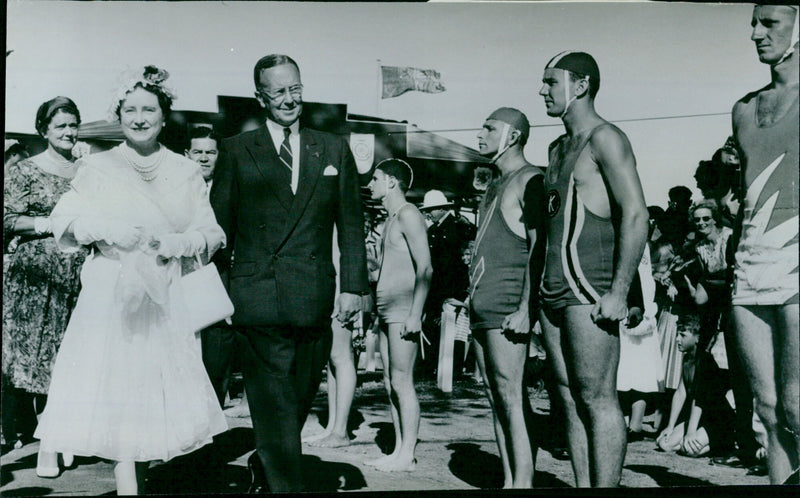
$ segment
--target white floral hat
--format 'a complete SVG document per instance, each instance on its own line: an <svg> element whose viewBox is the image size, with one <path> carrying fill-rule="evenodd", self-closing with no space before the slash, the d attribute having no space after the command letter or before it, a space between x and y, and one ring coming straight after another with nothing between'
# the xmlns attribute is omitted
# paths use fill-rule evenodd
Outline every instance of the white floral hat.
<svg viewBox="0 0 800 498"><path fill-rule="evenodd" d="M129 69L123 72L118 79L119 83L119 87L114 91L111 104L108 111L107 121L112 122L118 121L119 118L118 113L121 102L125 99L127 94L134 90L138 84L147 89L155 90L165 95L172 101L176 100L177 96L173 89L164 84L169 77L169 73L165 70L149 65L133 69Z"/></svg>

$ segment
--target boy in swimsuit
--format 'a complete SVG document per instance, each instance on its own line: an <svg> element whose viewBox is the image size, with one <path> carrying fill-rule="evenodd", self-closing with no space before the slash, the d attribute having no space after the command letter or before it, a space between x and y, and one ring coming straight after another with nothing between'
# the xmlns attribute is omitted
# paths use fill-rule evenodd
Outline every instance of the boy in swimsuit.
<svg viewBox="0 0 800 498"><path fill-rule="evenodd" d="M420 420L419 402L414 388L413 371L418 349L417 341L423 338L421 331L422 315L433 272L424 218L417 208L406 201L405 194L413 181L413 172L408 164L398 159L387 159L377 165L368 187L374 200L380 200L388 214L381 239L380 266L376 294L376 304L379 316L386 327L380 333L380 353L384 363L384 381L389 395L392 418L395 431L395 446L393 452L367 464L383 471L409 471L414 469L416 462L414 455Z"/></svg>
<svg viewBox="0 0 800 498"><path fill-rule="evenodd" d="M626 426L617 396L616 380L619 357L619 322L627 317L627 295L642 256L648 233L648 215L631 147L624 133L600 117L594 109L594 99L600 84L599 68L591 55L580 52L561 52L546 65L539 94L544 97L548 115L562 119L567 132L551 144L545 182L547 193L547 250L541 288L542 310L540 317L548 357L557 378L559 396L567 414L567 438L577 486L618 487L626 446Z"/></svg>
<svg viewBox="0 0 800 498"><path fill-rule="evenodd" d="M533 414L523 384L523 375L532 325L529 306L531 281L537 290L542 265L531 266L533 262L541 262L544 253L543 222L545 215L543 177L541 169L527 162L523 150L530 132L529 122L523 112L510 108L499 108L488 117L477 137L481 154L490 157L501 174L490 185L481 204L479 224L470 271L470 325L474 333L476 356L493 413L495 432L503 466L505 488L531 488L537 444L531 444Z"/></svg>

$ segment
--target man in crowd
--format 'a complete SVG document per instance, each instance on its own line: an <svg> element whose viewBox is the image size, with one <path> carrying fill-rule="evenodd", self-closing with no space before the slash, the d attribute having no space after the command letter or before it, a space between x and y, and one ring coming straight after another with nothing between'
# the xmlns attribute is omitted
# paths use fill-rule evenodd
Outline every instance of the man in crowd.
<svg viewBox="0 0 800 498"><path fill-rule="evenodd" d="M504 487L529 488L532 484L537 444L532 444L532 411L522 382L530 339L531 325L529 304L531 285L537 286L541 265L531 268L531 262L541 262L543 251L544 192L542 170L525 160L523 149L531 132L527 117L520 110L504 107L496 110L487 118L477 136L480 154L491 158L501 174L489 186L481 204L479 224L470 271L471 327L475 339L476 353L494 418L495 431L504 471Z"/></svg>
<svg viewBox="0 0 800 498"><path fill-rule="evenodd" d="M424 218L415 206L406 201L405 194L411 185L413 174L410 166L404 161L392 158L379 162L368 186L373 199L381 202L387 214L382 236L379 273L376 290L376 308L385 329L381 330L380 347L381 357L384 362L384 380L389 396L395 435L395 446L393 452L367 464L383 471L409 471L414 469L416 462L414 458L420 419L420 408L414 385L413 370L422 333L422 315L433 272Z"/></svg>
<svg viewBox="0 0 800 498"><path fill-rule="evenodd" d="M563 120L567 132L550 145L549 162L545 183L547 191L547 252L541 289L542 309L540 316L547 354L557 378L559 398L566 412L569 450L577 486L618 487L626 445L626 429L616 390L620 322L627 317L627 295L642 256L648 233L648 215L632 151L625 133L598 116L594 108L594 100L600 85L599 69L593 57L586 53L569 51L558 54L548 62L539 94L544 97L547 115Z"/></svg>
<svg viewBox="0 0 800 498"><path fill-rule="evenodd" d="M235 336L233 330L223 321L201 330L202 354L204 365L221 407L224 407L225 400L231 374L232 359L235 342ZM198 164L206 184L210 188L219 154L218 148L220 141L218 136L212 128L207 126L196 126L189 131L189 139L184 155Z"/></svg>
<svg viewBox="0 0 800 498"><path fill-rule="evenodd" d="M189 135L189 143L188 148L184 150L184 155L195 162L200 166L203 177L210 189L217 161L219 157L219 149L220 139L216 132L209 126L198 126L190 130Z"/></svg>
<svg viewBox="0 0 800 498"><path fill-rule="evenodd" d="M760 61L770 66L771 80L768 85L745 96L734 105L732 116L733 131L742 167L742 201L735 236L737 240L732 301L738 351L743 361L756 402L756 410L767 431L768 439L767 459L770 482L776 484L787 482L798 483L797 473L800 462L800 355L798 316L798 149L800 145L798 128L798 6L757 5L752 14L752 36Z"/></svg>
<svg viewBox="0 0 800 498"><path fill-rule="evenodd" d="M433 276L426 304L424 330L431 343L430 353L422 360L427 373L433 373L438 363L442 306L447 299L456 299L463 302L466 297L469 285L469 271L460 256L475 235L475 227L461 215L457 214L452 204L440 190L431 190L425 193L420 210L427 220ZM459 352L463 359L463 349Z"/></svg>
<svg viewBox="0 0 800 498"><path fill-rule="evenodd" d="M669 202L662 221L659 227L666 240L670 241L677 250L681 248L686 241L686 237L692 230L691 224L688 221L688 212L692 202L692 194L690 189L682 185L671 187L668 193Z"/></svg>
<svg viewBox="0 0 800 498"><path fill-rule="evenodd" d="M289 492L302 490L301 445L300 431L312 405L331 346L331 321L336 283L332 267L332 231L336 224L340 250L340 291L338 320L347 325L361 309L361 295L368 292L363 231L363 219L357 172L349 146L340 136L300 127L303 88L297 63L286 55L268 54L254 65L255 96L266 111L265 125L224 141L211 192L211 204L227 238L227 247L214 256L236 310L232 318L242 356L243 375L255 433L256 451L248 461L254 482L251 491Z"/></svg>

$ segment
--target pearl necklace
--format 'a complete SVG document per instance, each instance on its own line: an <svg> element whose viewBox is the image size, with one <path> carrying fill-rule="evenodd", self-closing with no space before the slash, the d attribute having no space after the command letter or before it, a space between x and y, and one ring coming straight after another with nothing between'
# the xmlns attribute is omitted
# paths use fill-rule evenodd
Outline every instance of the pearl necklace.
<svg viewBox="0 0 800 498"><path fill-rule="evenodd" d="M159 146L159 151L154 154L154 158L150 164L142 164L134 160L133 154L128 145L123 143L120 148L123 156L128 163L138 174L144 181L149 182L155 179L158 174L158 169L165 155L165 149L163 146Z"/></svg>

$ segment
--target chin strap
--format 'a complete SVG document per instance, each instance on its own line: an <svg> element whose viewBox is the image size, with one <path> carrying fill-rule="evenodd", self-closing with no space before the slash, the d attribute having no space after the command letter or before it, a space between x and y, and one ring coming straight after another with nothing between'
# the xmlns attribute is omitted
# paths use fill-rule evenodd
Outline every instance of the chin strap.
<svg viewBox="0 0 800 498"><path fill-rule="evenodd" d="M570 73L567 69L562 69L564 78L565 107L563 111L559 117L562 118L565 116L572 102L577 98L576 96L570 97L569 93L569 89Z"/></svg>
<svg viewBox="0 0 800 498"><path fill-rule="evenodd" d="M504 123L500 138L498 150L496 154L492 158L490 163L495 163L498 158L509 149L510 146L507 144L507 140L510 129L510 125L508 123Z"/></svg>
<svg viewBox="0 0 800 498"><path fill-rule="evenodd" d="M800 40L800 8L795 8L795 15L793 28L791 38L790 44L782 56L776 64L776 66L780 64L790 57L795 50L795 46Z"/></svg>

